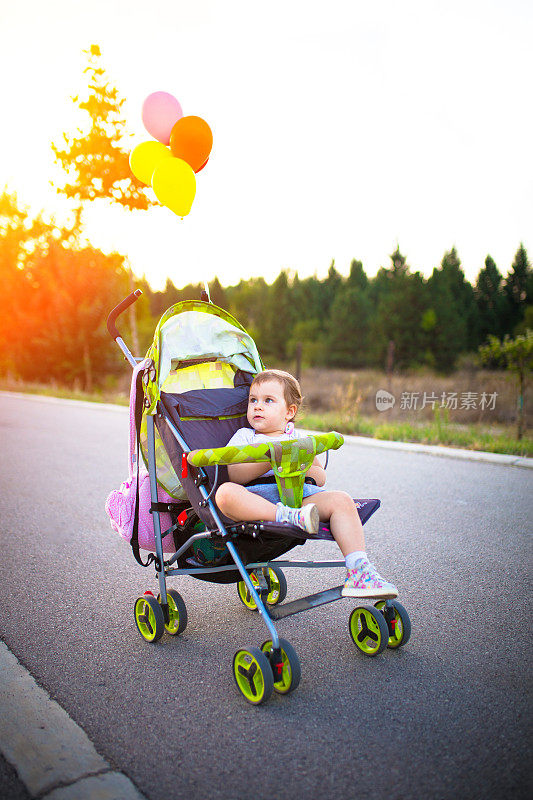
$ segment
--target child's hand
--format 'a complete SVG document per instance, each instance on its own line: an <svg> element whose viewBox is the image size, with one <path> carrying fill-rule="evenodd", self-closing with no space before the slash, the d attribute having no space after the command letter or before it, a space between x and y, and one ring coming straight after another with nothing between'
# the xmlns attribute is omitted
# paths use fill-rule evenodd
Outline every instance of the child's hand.
<svg viewBox="0 0 533 800"><path fill-rule="evenodd" d="M191 462L191 457L192 457L199 451L197 450L193 450L189 452L187 456L187 460L190 464Z"/></svg>

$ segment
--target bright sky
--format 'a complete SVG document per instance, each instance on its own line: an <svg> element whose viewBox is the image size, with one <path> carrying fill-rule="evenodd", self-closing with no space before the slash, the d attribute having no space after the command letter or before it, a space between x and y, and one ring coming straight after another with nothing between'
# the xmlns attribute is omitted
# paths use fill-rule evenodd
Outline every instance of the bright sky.
<svg viewBox="0 0 533 800"><path fill-rule="evenodd" d="M68 207L48 183L58 176L49 143L77 125L70 97L84 90L82 50L99 43L108 76L126 99L126 119L137 143L150 138L141 124L141 105L148 93L163 90L177 96L186 114L202 115L214 132L213 152L207 168L197 176L197 194L190 214L182 221L165 208L129 214L100 201L86 212L87 233L94 246L127 254L134 270L159 288L168 274L177 286L217 274L224 286L260 274L270 283L283 267L324 277L333 257L340 272L347 274L352 257L362 260L369 277L390 263L388 257L398 243L412 268L429 275L447 250L456 245L468 279L474 280L489 252L505 275L521 240L533 258L533 149L532 70L533 4L527 0L365 0L271 0L268 4L242 0L46 0L0 0L0 63L2 78L0 144L0 184L17 193L21 203L64 217Z"/></svg>

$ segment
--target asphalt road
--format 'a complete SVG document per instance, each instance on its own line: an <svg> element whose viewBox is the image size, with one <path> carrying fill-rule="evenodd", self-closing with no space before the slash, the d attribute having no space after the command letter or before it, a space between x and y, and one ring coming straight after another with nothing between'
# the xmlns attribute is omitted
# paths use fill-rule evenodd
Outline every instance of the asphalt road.
<svg viewBox="0 0 533 800"><path fill-rule="evenodd" d="M348 445L331 456L327 482L360 497L381 497L382 507L366 526L367 548L379 571L400 586L400 599L411 614L413 633L406 647L370 659L355 651L346 627L353 601L345 600L281 621L277 630L296 648L303 669L299 690L287 697L274 696L265 706L252 707L237 693L231 673L232 654L241 646L261 644L268 637L262 620L239 604L235 586L215 586L187 578L173 580L188 606L189 624L183 635L148 646L136 632L132 611L135 598L147 588L157 589L152 569L138 568L126 543L111 531L104 509L106 495L126 477L127 410L39 398L0 395L0 526L1 548L0 636L35 678L84 730L113 768L124 771L150 800L284 798L438 798L531 798L531 591L532 471L527 469ZM342 572L287 570L290 599L340 583ZM336 557L335 544L317 543L293 550L293 557Z"/></svg>

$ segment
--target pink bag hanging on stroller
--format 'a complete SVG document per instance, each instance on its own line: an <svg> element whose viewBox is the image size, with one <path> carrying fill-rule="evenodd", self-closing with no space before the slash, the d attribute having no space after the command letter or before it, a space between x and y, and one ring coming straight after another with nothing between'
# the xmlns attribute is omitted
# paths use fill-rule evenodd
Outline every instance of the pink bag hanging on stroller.
<svg viewBox="0 0 533 800"><path fill-rule="evenodd" d="M121 484L120 488L112 491L107 498L105 509L110 519L111 528L131 543L134 522L137 484L135 407L136 401L136 385L138 373L144 369L147 362L143 361L137 365L133 371L130 393L129 415L130 420L128 470L129 478ZM139 464L139 497L138 532L139 548L155 552L155 541L152 517L150 513L151 501L149 474L141 460ZM163 538L163 553L174 553L176 548L171 532ZM161 527L163 531L171 527L172 521L169 513L160 512ZM174 499L159 486L158 491L158 502L176 503Z"/></svg>

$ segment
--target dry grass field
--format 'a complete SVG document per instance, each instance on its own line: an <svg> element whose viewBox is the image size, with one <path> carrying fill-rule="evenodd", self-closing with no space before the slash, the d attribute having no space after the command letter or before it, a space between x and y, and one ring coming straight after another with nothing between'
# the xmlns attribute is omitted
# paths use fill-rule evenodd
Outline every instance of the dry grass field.
<svg viewBox="0 0 533 800"><path fill-rule="evenodd" d="M313 414L328 411L350 416L374 417L382 422L422 422L435 419L435 409L447 410L448 422L466 424L478 423L511 425L517 420L517 381L510 373L479 370L464 370L445 376L427 371L391 375L390 381L385 373L374 370L347 371L343 370L308 369L303 372L301 382L306 412ZM376 394L380 390L386 390L396 397L394 406L379 412L376 407ZM532 398L528 400L526 411L531 419Z"/></svg>
<svg viewBox="0 0 533 800"><path fill-rule="evenodd" d="M420 442L533 457L533 438L531 434L532 399L526 396L525 413L526 426L523 438L517 441L517 382L514 376L504 372L491 372L474 368L461 370L445 377L428 371L415 371L389 376L376 370L334 370L313 368L304 371L301 378L304 403L298 418L300 426L318 430L338 430L346 434L354 434L390 440ZM13 379L0 380L0 390L30 392L100 402L128 404L130 375L126 372L118 379L108 379L107 388L89 395L78 388L53 385L25 384ZM376 393L381 390L388 392L394 397L394 405L390 402L379 411L376 404Z"/></svg>

